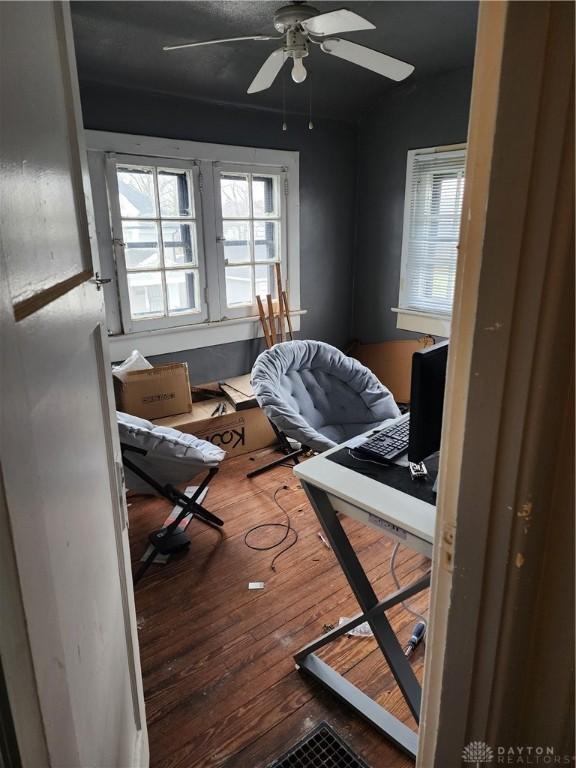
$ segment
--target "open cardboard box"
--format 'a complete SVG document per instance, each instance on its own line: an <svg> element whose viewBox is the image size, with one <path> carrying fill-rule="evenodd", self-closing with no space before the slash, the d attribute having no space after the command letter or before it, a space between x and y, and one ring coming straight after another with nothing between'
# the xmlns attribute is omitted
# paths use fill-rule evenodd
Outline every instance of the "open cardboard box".
<svg viewBox="0 0 576 768"><path fill-rule="evenodd" d="M174 428L186 433L191 433L220 447L227 452L227 457L232 457L271 446L277 443L277 438L264 412L259 408L250 384L250 373L242 376L226 379L223 383L224 396L218 382L212 382L192 387L194 405L191 413L183 413L153 420L156 425ZM214 415L219 405L223 405L226 409L223 414Z"/></svg>
<svg viewBox="0 0 576 768"><path fill-rule="evenodd" d="M192 385L192 393L194 402L205 399L208 392L218 396L224 395L228 400L233 408L238 411L253 408L258 408L258 403L254 395L251 384L251 374L245 374L241 376L229 378L221 382L210 382L200 385Z"/></svg>
<svg viewBox="0 0 576 768"><path fill-rule="evenodd" d="M228 379L223 383L224 395L217 381L190 388L187 363L172 363L129 373L124 382L114 376L114 387L117 406L119 410L147 419L160 426L171 427L183 432L193 434L223 448L230 457L271 446L277 442L276 436L264 412L259 408L250 384L250 374ZM220 404L225 408L225 412L215 416L215 411Z"/></svg>
<svg viewBox="0 0 576 768"><path fill-rule="evenodd" d="M227 457L232 457L273 445L277 442L276 436L264 412L258 407L236 411L226 397L218 397L194 403L193 412L181 414L154 420L156 425L174 428L186 433L191 433L220 447L227 452ZM226 406L226 412L221 415L212 415L221 402Z"/></svg>

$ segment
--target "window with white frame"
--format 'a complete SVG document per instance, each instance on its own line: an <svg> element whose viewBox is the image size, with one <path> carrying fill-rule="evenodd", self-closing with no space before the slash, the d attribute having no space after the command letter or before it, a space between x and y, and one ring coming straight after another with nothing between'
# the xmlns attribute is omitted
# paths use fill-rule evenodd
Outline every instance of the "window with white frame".
<svg viewBox="0 0 576 768"><path fill-rule="evenodd" d="M117 261L119 292L123 321L128 330L146 330L200 321L205 318L201 297L201 243L198 237L193 165L171 165L167 161L148 158L116 157L109 164L108 184L111 202L112 222L120 257Z"/></svg>
<svg viewBox="0 0 576 768"><path fill-rule="evenodd" d="M441 335L448 335L453 301L465 177L466 155L465 145L414 150L408 153L401 268L398 314L398 327Z"/></svg>
<svg viewBox="0 0 576 768"><path fill-rule="evenodd" d="M114 281L104 291L111 344L119 349L116 359L135 344L132 334L139 334L138 344L147 354L195 347L252 337L259 332L256 296L277 298L277 266L289 290L294 322L298 328L299 302L299 256L298 153L233 147L87 131L89 165L102 274Z"/></svg>
<svg viewBox="0 0 576 768"><path fill-rule="evenodd" d="M217 179L220 192L217 216L221 229L222 258L225 280L225 301L228 314L243 307L252 307L258 295L264 299L269 294L276 296L275 264L281 263L285 236L283 232L286 218L284 201L281 191L284 172L275 173L254 169L250 172L228 167L217 169Z"/></svg>

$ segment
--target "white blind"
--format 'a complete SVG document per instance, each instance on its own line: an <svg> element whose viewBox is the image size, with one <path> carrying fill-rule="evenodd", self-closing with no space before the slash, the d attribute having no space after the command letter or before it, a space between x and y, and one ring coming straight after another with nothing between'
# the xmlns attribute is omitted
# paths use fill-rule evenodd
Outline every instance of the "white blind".
<svg viewBox="0 0 576 768"><path fill-rule="evenodd" d="M465 173L466 149L441 151L419 150L410 152L408 164L402 258L402 279L400 297L400 307L432 314L450 315L452 309Z"/></svg>

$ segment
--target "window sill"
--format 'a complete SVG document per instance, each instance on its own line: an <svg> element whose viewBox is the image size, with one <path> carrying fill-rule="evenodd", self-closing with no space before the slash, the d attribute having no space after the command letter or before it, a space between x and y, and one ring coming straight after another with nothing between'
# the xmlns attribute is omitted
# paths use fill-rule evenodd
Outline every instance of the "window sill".
<svg viewBox="0 0 576 768"><path fill-rule="evenodd" d="M434 314L426 313L408 309L398 308L392 308L393 312L397 313L397 328L415 332L428 334L435 336L450 337L451 316L447 315Z"/></svg>
<svg viewBox="0 0 576 768"><path fill-rule="evenodd" d="M124 335L109 335L111 361L119 361L125 359L133 349L138 349L144 356L164 354L228 343L249 340L263 336L261 325L258 316L232 319L211 323L201 323L194 325L138 332ZM294 331L300 330L300 318L307 310L294 310L290 314Z"/></svg>

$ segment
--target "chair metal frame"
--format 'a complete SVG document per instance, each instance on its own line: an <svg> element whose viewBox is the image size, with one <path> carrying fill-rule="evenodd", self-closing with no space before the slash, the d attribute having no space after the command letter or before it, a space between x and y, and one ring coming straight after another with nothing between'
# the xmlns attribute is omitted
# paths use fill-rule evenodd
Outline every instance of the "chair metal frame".
<svg viewBox="0 0 576 768"><path fill-rule="evenodd" d="M304 445L297 449L293 449L286 435L275 426L269 418L269 422L278 439L279 449L284 455L280 458L276 459L248 472L246 475L247 478L251 478L273 469L278 466L284 466L287 461L293 461L295 465L299 463L299 456L308 451Z"/></svg>
<svg viewBox="0 0 576 768"><path fill-rule="evenodd" d="M224 525L224 521L205 508L198 500L218 471L219 467L211 467L207 469L207 474L191 497L187 496L171 484L162 485L127 457L126 453L131 452L141 455L148 455L146 450L125 443L121 443L123 465L150 486L156 493L169 501L175 506L179 506L181 510L175 519L168 525L150 533L148 539L152 547L152 551L135 574L133 580L134 586L142 578L158 554L170 555L187 548L191 542L184 530L178 530L181 523L188 517L187 527L191 520L195 518L208 525L219 530Z"/></svg>

